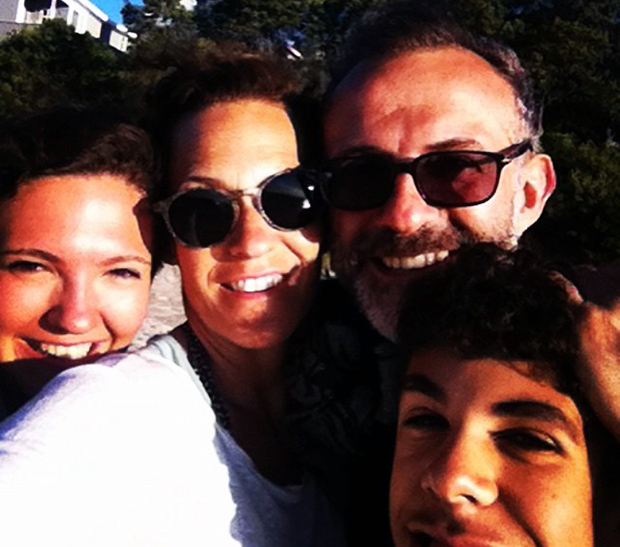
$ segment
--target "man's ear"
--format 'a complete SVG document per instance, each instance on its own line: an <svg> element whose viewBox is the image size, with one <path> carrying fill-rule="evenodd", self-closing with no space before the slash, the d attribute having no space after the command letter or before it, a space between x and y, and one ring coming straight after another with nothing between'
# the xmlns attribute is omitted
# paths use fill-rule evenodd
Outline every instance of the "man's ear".
<svg viewBox="0 0 620 547"><path fill-rule="evenodd" d="M556 187L556 176L551 158L544 154L535 154L528 162L521 173L521 183L518 191L522 193L515 203L517 207L515 222L518 233L521 234L539 219L542 213L546 203Z"/></svg>

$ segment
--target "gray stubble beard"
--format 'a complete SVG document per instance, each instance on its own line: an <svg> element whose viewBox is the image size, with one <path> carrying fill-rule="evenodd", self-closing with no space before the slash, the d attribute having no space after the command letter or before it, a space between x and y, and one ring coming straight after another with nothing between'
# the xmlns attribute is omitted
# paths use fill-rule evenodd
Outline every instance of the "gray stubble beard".
<svg viewBox="0 0 620 547"><path fill-rule="evenodd" d="M330 255L333 268L342 284L353 294L359 307L373 327L387 339L396 342L399 316L403 298L415 285L415 281L426 275L431 275L434 267L411 271L411 276L391 280L390 283L379 285L371 270L370 257L377 256L412 256L426 252L457 249L463 245L484 241L490 241L508 248L515 245L517 240L511 225L502 230L502 236L497 239L481 237L464 229L455 229L438 234L434 230L423 229L415 236L404 236L385 230L374 233L362 233L348 247L337 243L332 246Z"/></svg>

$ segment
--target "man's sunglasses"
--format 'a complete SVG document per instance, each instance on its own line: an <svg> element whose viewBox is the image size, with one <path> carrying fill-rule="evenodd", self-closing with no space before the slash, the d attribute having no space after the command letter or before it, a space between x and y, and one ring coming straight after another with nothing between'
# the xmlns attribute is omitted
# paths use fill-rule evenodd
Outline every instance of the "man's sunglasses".
<svg viewBox="0 0 620 547"><path fill-rule="evenodd" d="M401 172L410 174L419 194L428 205L445 208L474 206L489 200L496 192L502 170L508 163L532 149L531 141L527 140L496 152L461 150L431 152L412 159L396 159L386 154L377 153L361 154L338 158L328 161L325 168L326 176L321 185L322 193L329 204L338 209L352 211L361 211L377 208L387 204L394 191L397 177Z"/></svg>
<svg viewBox="0 0 620 547"><path fill-rule="evenodd" d="M244 196L251 196L253 205L269 225L279 230L294 230L304 227L317 218L320 210L320 202L318 188L321 175L317 172L298 167L277 173L264 180L256 187L247 190L228 192L201 187L187 189L155 204L154 210L163 215L169 232L185 246L204 248L222 241L232 229L239 214L239 200Z"/></svg>

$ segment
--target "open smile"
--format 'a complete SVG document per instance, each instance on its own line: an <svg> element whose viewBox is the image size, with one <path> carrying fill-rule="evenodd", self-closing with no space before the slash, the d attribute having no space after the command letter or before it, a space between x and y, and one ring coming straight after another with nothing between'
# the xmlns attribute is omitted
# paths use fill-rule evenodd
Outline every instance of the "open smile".
<svg viewBox="0 0 620 547"><path fill-rule="evenodd" d="M442 251L424 253L414 256L390 256L380 257L379 260L385 268L392 270L408 270L421 269L443 261L449 256L449 250L440 250Z"/></svg>
<svg viewBox="0 0 620 547"><path fill-rule="evenodd" d="M94 342L88 342L73 344L55 344L42 342L30 339L25 340L29 347L41 355L73 360L81 359L95 353L99 344Z"/></svg>
<svg viewBox="0 0 620 547"><path fill-rule="evenodd" d="M270 274L264 276L243 278L233 282L227 283L223 283L222 286L231 291L245 293L253 293L264 292L281 284L286 278L283 274Z"/></svg>

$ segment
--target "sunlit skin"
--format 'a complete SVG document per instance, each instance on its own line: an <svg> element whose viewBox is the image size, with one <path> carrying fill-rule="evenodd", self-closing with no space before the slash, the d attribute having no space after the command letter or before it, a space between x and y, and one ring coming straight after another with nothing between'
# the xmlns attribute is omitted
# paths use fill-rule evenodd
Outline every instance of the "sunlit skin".
<svg viewBox="0 0 620 547"><path fill-rule="evenodd" d="M314 227L292 231L282 231L269 226L252 204L251 197L243 197L237 222L224 240L205 249L191 249L175 241L176 257L181 270L186 312L191 325L204 343L225 353L236 348L269 348L283 343L292 332L307 309L317 277L318 229ZM219 190L232 191L254 188L267 177L299 164L293 127L284 109L279 105L257 100L240 100L217 104L199 112L187 115L175 128L173 144L172 192L195 187L206 187ZM265 280L276 280L273 286L258 292L247 292L241 284L249 279Z"/></svg>
<svg viewBox="0 0 620 547"><path fill-rule="evenodd" d="M548 547L592 547L591 483L582 419L573 401L547 384L536 381L523 374L525 363L505 363L491 359L464 360L446 351L434 350L414 354L409 363L399 410L398 429L390 496L391 525L396 547L491 547L531 547L541 545Z"/></svg>
<svg viewBox="0 0 620 547"><path fill-rule="evenodd" d="M0 360L4 362L45 357L78 359L128 347L138 330L146 311L150 287L151 259L151 222L143 194L121 177L107 174L91 175L68 175L39 178L21 185L15 198L0 203L0 291L3 301L0 311Z"/></svg>
<svg viewBox="0 0 620 547"><path fill-rule="evenodd" d="M326 147L331 158L368 151L378 151L399 158L415 158L427 152L450 150L478 150L496 152L525 139L528 133L520 114L520 106L509 84L481 58L471 52L452 48L438 48L401 54L379 66L369 67L362 65L353 70L338 87L329 106L325 121ZM334 268L343 282L353 288L364 310L374 324L384 335L392 337L397 308L405 285L429 269L466 241L487 239L512 246L524 230L538 219L556 182L550 159L546 155L530 153L504 167L496 194L487 203L465 208L438 208L427 205L418 194L410 174L399 175L392 198L383 207L361 212L332 211L331 250Z"/></svg>

